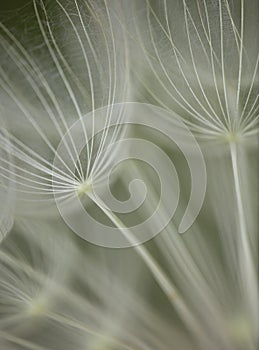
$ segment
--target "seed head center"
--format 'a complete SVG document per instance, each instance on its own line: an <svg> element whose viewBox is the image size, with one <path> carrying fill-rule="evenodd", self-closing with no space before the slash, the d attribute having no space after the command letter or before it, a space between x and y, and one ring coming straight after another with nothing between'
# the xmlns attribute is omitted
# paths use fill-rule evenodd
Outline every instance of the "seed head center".
<svg viewBox="0 0 259 350"><path fill-rule="evenodd" d="M89 180L85 181L87 182L80 183L77 187L77 194L79 197L83 195L87 195L90 191L91 193L92 186L92 182Z"/></svg>

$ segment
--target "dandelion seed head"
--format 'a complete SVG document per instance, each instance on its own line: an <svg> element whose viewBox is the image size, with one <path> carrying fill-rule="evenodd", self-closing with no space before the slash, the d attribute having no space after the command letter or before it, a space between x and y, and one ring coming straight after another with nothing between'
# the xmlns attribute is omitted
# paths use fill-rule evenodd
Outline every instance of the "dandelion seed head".
<svg viewBox="0 0 259 350"><path fill-rule="evenodd" d="M11 232L2 243L0 251L0 316L1 314L0 326L6 327L11 330L16 329L24 329L26 332L31 326L31 321L35 318L43 319L46 313L57 305L57 297L61 294L63 282L65 284L68 272L68 263L73 256L74 252L73 246L69 240L64 236L59 238L45 226L31 223L28 225L26 221L19 222L19 228L18 232ZM24 324L21 320L25 320Z"/></svg>
<svg viewBox="0 0 259 350"><path fill-rule="evenodd" d="M42 343L45 348L110 350L149 349L255 349L258 337L257 294L255 271L256 260L255 185L257 180L251 155L246 153L249 142L254 146L258 131L258 46L254 44L257 26L254 0L181 0L141 1L93 0L53 1L33 0L32 36L26 21L21 35L1 25L1 55L0 76L2 114L5 121L0 132L0 183L5 186L1 196L15 202L15 216L1 209L0 232L5 236L0 247L0 337L14 342L20 348L41 349ZM210 165L209 188L205 191L207 178L204 158L195 138L210 144L224 144L229 156L218 162L210 157L206 163ZM122 147L124 134L121 128L127 108L132 112L135 125L153 128L153 132L143 132L145 139L127 139L129 147ZM133 160L115 184L117 197L111 197L108 175L117 162L129 157L131 150ZM179 186L177 169L171 161L171 154L176 149L167 142L171 139L187 159L175 162L183 171L190 170L192 186L187 183L185 174ZM44 317L53 328L49 334L31 328L35 321ZM75 238L74 233L86 240L103 247L136 247L120 253L96 247ZM151 143L159 129L167 141L163 149ZM181 208L186 209L181 232L188 231L184 236L179 236L177 224ZM181 198L179 214L173 217L183 187L191 188L189 203L185 192ZM82 201L86 199L92 200L93 217L89 218ZM119 201L121 184L126 185L130 200ZM22 329L25 320L26 338L12 336ZM100 212L110 225L95 221ZM139 164L142 160L152 167L151 173ZM125 101L132 97L140 103L131 102L131 108ZM135 219L143 219L143 225L135 225ZM151 241L146 244L135 244L141 233L140 242ZM8 196L8 189L14 190L16 196ZM141 205L140 213L136 213L136 203ZM128 208L132 215L128 221Z"/></svg>
<svg viewBox="0 0 259 350"><path fill-rule="evenodd" d="M92 181L90 180L87 181L82 183L79 183L76 187L76 192L79 197L83 195L86 195L91 192L92 188Z"/></svg>
<svg viewBox="0 0 259 350"><path fill-rule="evenodd" d="M135 8L139 11L140 23L137 16L134 19L139 46L133 43L135 50L131 50L136 61L136 79L140 85L140 91L146 99L175 112L179 115L201 141L218 142L224 142L229 143L229 133L239 134L236 142L254 142L258 135L258 97L257 93L258 79L258 45L254 45L251 39L256 30L256 4L252 1L241 1L231 2L223 0L215 1L165 1L156 3L150 1L134 3Z"/></svg>
<svg viewBox="0 0 259 350"><path fill-rule="evenodd" d="M232 132L228 132L228 133L225 134L227 135L224 135L225 140L230 143L234 143L238 141L238 136L240 136L236 133Z"/></svg>
<svg viewBox="0 0 259 350"><path fill-rule="evenodd" d="M30 317L32 317L44 315L44 313L46 310L46 300L42 298L38 297L40 298L35 298L35 299L30 301L26 309L26 315Z"/></svg>
<svg viewBox="0 0 259 350"><path fill-rule="evenodd" d="M105 1L94 2L74 1L70 4L60 1L45 6L43 1L33 1L34 18L30 23L24 19L24 26L32 29L31 39L29 30L28 38L19 35L1 24L1 44L5 53L2 58L3 68L0 73L0 82L2 87L3 115L6 124L0 131L0 149L6 148L13 159L0 165L5 179L10 178L16 195L15 211L21 215L39 215L55 216L56 210L54 194L65 200L86 191L85 181L92 174L92 168L98 168L102 151L111 139L115 140L119 133L119 127L115 126L113 132L107 132L112 116L112 107L107 108L102 120L103 129L99 136L95 134L96 112L98 108L106 105L111 106L117 101L126 100L128 95L127 78L128 71L125 41L114 40L118 36L123 37L124 32L116 30L118 23L111 4L109 7ZM76 148L78 138L82 138L85 149L81 160ZM58 155L57 148L65 135L64 153ZM70 129L76 122L80 130L78 134L70 135ZM58 166L53 167L54 157L58 158ZM85 115L89 116L85 126ZM62 28L66 28L66 38Z"/></svg>

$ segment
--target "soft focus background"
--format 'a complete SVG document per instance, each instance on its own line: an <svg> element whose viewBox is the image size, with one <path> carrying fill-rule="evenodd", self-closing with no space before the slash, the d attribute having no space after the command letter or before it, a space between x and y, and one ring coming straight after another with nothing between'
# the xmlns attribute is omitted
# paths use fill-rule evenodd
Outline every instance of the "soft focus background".
<svg viewBox="0 0 259 350"><path fill-rule="evenodd" d="M258 224L258 46L256 38L259 1L159 1L90 1L36 1L36 12L32 1L5 1L0 3L1 34L0 185L0 223L0 348L6 350L35 349L66 350L256 350L258 343L258 291L257 268ZM81 205L104 229L118 227L123 235L125 227L133 227L151 217L160 202L162 210L155 217L155 225L147 222L144 228L148 235L156 226L163 228L155 237L133 247L123 248L109 248L93 244L87 238L104 233L88 225L84 235L71 229L57 209L54 195L59 198L67 214L76 215L74 199L79 198ZM198 216L186 233L179 234L178 229L192 193L191 170L186 158L186 151L194 164L200 161L200 154L175 119L175 114L186 125L197 141L205 161L207 178L205 198ZM134 102L149 104L161 110L159 125L169 123L185 147L185 151L172 139L155 129L147 112L137 116L142 125L135 124L125 128L118 126L123 117L116 109L105 109L103 123L105 131L93 134L102 120L94 110L121 102ZM152 167L147 161L129 156L118 163L120 153L130 154L141 149L148 159L158 158L151 147L136 147L135 138L155 145L174 166L179 180L163 167L162 157L158 159L159 168ZM129 213L109 208L103 183L111 169L110 189L114 197L123 203L131 198L133 203L138 202L145 184L146 196L140 206ZM83 125L93 137L92 149L85 148L77 154L73 146L86 135L69 133L73 124L84 117ZM68 152L60 153L59 169L52 168L58 146L64 135L68 135ZM179 191L179 201L175 212L169 223L165 220L171 204L177 202L177 186ZM90 193L95 180L100 198L96 200ZM132 145L126 149L120 142L124 138L131 138ZM162 185L168 188L166 202L161 199ZM98 158L101 142L109 150ZM168 174L166 183L161 183L161 173ZM141 179L142 184L131 185L133 179ZM113 119L119 123L111 126Z"/></svg>

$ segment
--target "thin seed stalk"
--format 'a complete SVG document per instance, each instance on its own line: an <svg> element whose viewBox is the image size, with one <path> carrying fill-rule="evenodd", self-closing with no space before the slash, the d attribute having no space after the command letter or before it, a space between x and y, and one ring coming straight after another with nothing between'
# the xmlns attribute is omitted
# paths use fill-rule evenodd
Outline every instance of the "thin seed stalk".
<svg viewBox="0 0 259 350"><path fill-rule="evenodd" d="M256 307L255 306L257 303L257 284L255 262L254 264L250 240L246 222L244 206L242 195L242 191L239 171L238 164L238 154L237 145L235 141L230 143L230 149L232 168L234 180L235 193L236 197L237 214L238 232L239 242L238 246L239 252L239 265L241 276L241 280L243 284L245 293L250 311L256 324L258 320Z"/></svg>
<svg viewBox="0 0 259 350"><path fill-rule="evenodd" d="M175 309L182 320L188 327L199 339L207 342L208 340L206 335L203 330L200 326L198 321L193 315L191 311L185 303L179 294L176 288L172 282L158 263L152 256L146 248L141 244L139 244L134 236L130 231L114 213L104 204L100 198L90 193L86 195L88 195L91 199L103 212L120 231L133 246L137 253L143 260L149 270L160 287Z"/></svg>

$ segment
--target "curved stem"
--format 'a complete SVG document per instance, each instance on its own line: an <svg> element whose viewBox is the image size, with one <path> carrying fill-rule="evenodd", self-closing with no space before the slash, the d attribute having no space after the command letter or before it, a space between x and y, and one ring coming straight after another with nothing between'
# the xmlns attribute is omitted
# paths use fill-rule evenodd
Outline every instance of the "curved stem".
<svg viewBox="0 0 259 350"><path fill-rule="evenodd" d="M198 335L198 339L204 341L208 341L207 337L203 330L200 326L198 320L194 316L179 294L176 288L172 282L158 263L144 246L138 243L135 237L116 215L104 204L100 198L90 192L86 194L91 198L91 199L103 212L120 231L133 246L137 253L143 260L156 281L175 309L182 320L197 337Z"/></svg>

